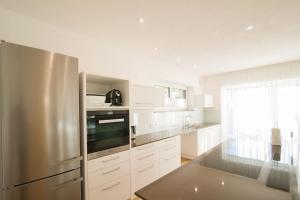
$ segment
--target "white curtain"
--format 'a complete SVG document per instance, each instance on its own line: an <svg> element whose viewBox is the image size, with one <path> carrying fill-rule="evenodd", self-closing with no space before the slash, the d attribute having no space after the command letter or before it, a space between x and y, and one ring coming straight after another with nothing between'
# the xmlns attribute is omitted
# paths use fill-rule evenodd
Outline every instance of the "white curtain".
<svg viewBox="0 0 300 200"><path fill-rule="evenodd" d="M268 146L263 143L269 143L271 128L277 126L281 129L282 135L282 139L286 141L291 141L291 131L293 134L293 141L298 141L298 137L300 128L300 79L293 79L289 80L284 80L267 82L263 82L245 85L225 86L222 89L222 115L223 137L235 139L236 143L235 149L231 149L235 154L239 154L241 157L245 157L253 159L263 160L266 152L265 148ZM289 151L294 151L293 149L289 149Z"/></svg>

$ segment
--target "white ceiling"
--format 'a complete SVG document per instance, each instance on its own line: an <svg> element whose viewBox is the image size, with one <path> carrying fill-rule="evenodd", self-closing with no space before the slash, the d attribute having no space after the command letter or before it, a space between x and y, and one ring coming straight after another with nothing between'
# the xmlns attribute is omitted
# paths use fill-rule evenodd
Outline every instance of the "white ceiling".
<svg viewBox="0 0 300 200"><path fill-rule="evenodd" d="M49 0L0 0L0 6L41 20L73 31L82 34L86 34L100 40L107 41L117 48L124 48L132 53L141 54L152 59L156 59L168 66L175 66L190 69L195 69L202 74L207 74L242 69L292 60L300 59L300 0L294 0L171 0ZM253 26L253 30L244 30L249 26ZM144 22L140 24L139 19L143 18Z"/></svg>

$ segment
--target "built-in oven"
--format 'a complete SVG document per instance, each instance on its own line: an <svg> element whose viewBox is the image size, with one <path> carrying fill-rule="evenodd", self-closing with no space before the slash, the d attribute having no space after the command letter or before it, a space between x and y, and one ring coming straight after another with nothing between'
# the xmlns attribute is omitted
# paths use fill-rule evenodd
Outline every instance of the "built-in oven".
<svg viewBox="0 0 300 200"><path fill-rule="evenodd" d="M100 157L127 150L129 149L130 140L129 125L129 110L110 110L108 111L87 111L87 140L88 160L94 159Z"/></svg>

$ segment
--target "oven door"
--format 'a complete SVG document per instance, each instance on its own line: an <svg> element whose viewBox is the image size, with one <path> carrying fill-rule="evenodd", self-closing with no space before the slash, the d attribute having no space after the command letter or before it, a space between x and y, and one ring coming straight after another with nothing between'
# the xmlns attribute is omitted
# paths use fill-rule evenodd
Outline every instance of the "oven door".
<svg viewBox="0 0 300 200"><path fill-rule="evenodd" d="M103 112L89 112L87 116L87 125L88 131L87 129L88 147L88 160L103 156L122 151L129 149L129 116L128 111L105 111L107 112L101 111Z"/></svg>

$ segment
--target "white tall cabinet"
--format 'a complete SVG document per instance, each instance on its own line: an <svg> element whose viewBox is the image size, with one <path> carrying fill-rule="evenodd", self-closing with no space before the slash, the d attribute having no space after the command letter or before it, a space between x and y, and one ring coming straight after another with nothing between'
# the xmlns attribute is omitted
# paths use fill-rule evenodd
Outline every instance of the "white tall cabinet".
<svg viewBox="0 0 300 200"><path fill-rule="evenodd" d="M84 200L126 200L130 199L131 192L130 157L130 150L90 160L87 159L88 152L87 151L87 136L86 113L90 110L94 110L129 109L129 81L112 78L93 75L88 75L83 72L80 75L80 94L81 138L81 150L84 156L83 165L83 175L84 179L83 184L83 190ZM113 107L86 108L86 93L99 94L105 94L112 89L117 89L121 91L123 99L123 106Z"/></svg>

